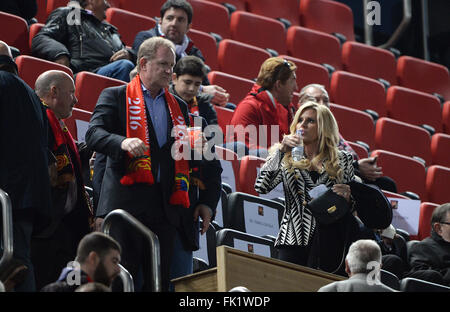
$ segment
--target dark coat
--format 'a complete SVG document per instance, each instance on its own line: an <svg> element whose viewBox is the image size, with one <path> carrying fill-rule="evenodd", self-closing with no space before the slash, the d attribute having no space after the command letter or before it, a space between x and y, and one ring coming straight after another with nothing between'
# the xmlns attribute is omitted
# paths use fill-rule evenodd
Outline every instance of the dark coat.
<svg viewBox="0 0 450 312"><path fill-rule="evenodd" d="M16 15L28 20L32 18L36 15L38 9L36 0L2 0L0 3L0 11L1 11Z"/></svg>

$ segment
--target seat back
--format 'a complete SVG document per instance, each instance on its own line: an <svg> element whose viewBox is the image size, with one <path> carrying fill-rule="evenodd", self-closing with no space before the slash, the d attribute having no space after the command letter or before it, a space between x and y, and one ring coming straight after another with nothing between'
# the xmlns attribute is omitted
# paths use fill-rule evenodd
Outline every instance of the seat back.
<svg viewBox="0 0 450 312"><path fill-rule="evenodd" d="M75 83L76 85L76 95L79 101L78 106L80 108L92 112L94 111L98 98L104 88L123 85L127 84L123 81L99 75L91 72L84 71L77 74Z"/></svg>
<svg viewBox="0 0 450 312"><path fill-rule="evenodd" d="M233 115L234 111L230 109L223 107L219 106L215 106L215 110L217 114L218 125L219 125L221 129L224 136L224 140L225 142L227 138L226 135L226 130L227 130L226 126L229 125Z"/></svg>
<svg viewBox="0 0 450 312"><path fill-rule="evenodd" d="M354 151L355 151L359 158L360 159L368 158L368 153L367 149L363 146L357 143L349 141L347 141L347 142Z"/></svg>
<svg viewBox="0 0 450 312"><path fill-rule="evenodd" d="M380 275L381 281L383 284L396 290L400 290L400 282L397 276L394 274L388 271L381 269L380 271Z"/></svg>
<svg viewBox="0 0 450 312"><path fill-rule="evenodd" d="M382 117L376 121L375 138L375 148L386 150L412 157L416 156L422 158L425 162L426 167L430 165L432 161L431 154L431 139L429 133L423 128L386 117Z"/></svg>
<svg viewBox="0 0 450 312"><path fill-rule="evenodd" d="M26 55L30 54L29 41L29 29L26 20L21 17L15 15L0 11L0 36L1 40L5 42L10 46L14 47L18 49L22 55Z"/></svg>
<svg viewBox="0 0 450 312"><path fill-rule="evenodd" d="M223 0L209 0L210 2L214 2L220 4L227 3L232 5L237 9L235 10L247 11L247 0L226 0L226 2Z"/></svg>
<svg viewBox="0 0 450 312"><path fill-rule="evenodd" d="M257 77L262 64L266 59L271 57L270 53L263 49L233 40L226 39L219 42L218 53L218 59L220 71L244 78L251 79L251 80ZM245 60L245 66L242 65L242 60Z"/></svg>
<svg viewBox="0 0 450 312"><path fill-rule="evenodd" d="M219 146L215 146L216 157L220 160L221 164L223 170L221 176L222 182L228 184L231 188L233 193L239 189L239 178L238 180L240 163L238 158L238 154L226 148Z"/></svg>
<svg viewBox="0 0 450 312"><path fill-rule="evenodd" d="M273 0L247 0L248 11L252 13L276 19L280 18L287 19L291 24L291 26L295 26L300 25L299 4L297 0L279 0L275 6Z"/></svg>
<svg viewBox="0 0 450 312"><path fill-rule="evenodd" d="M432 94L437 93L444 97L446 100L450 100L450 81L449 70L444 66L436 63L430 62L417 58L409 56L401 56L397 61L397 73L398 85Z"/></svg>
<svg viewBox="0 0 450 312"><path fill-rule="evenodd" d="M361 110L363 111L368 109L376 112L381 117L386 116L385 99L385 89L382 83L374 79L343 71L336 71L332 74L330 88L330 98L331 102L345 106Z"/></svg>
<svg viewBox="0 0 450 312"><path fill-rule="evenodd" d="M403 278L400 282L400 291L405 292L450 292L450 287L418 279L414 278Z"/></svg>
<svg viewBox="0 0 450 312"><path fill-rule="evenodd" d="M297 85L300 91L304 86L312 83L316 83L321 84L328 90L330 83L329 74L325 67L321 66L321 65L304 60L299 59L291 56L283 55L281 57L285 59L293 62L297 67L296 73L297 81Z"/></svg>
<svg viewBox="0 0 450 312"><path fill-rule="evenodd" d="M353 41L347 41L342 46L342 61L344 70L361 75L375 79L381 78L388 81L391 85L395 85L397 83L396 74L396 60L394 54L387 50L360 43Z"/></svg>
<svg viewBox="0 0 450 312"><path fill-rule="evenodd" d="M302 26L313 29L329 33L339 33L345 36L348 41L355 41L354 35L353 16L352 10L346 5L335 1L325 0L302 0L300 3L300 18Z"/></svg>
<svg viewBox="0 0 450 312"><path fill-rule="evenodd" d="M433 212L435 208L439 206L440 205L430 202L422 202L420 206L419 224L418 231L417 239L422 240L430 236L431 232L431 217Z"/></svg>
<svg viewBox="0 0 450 312"><path fill-rule="evenodd" d="M217 51L217 43L215 38L210 34L203 31L196 30L191 28L187 33L188 37L192 40L195 46L199 48L205 60L205 64L209 66L211 70L218 70Z"/></svg>
<svg viewBox="0 0 450 312"><path fill-rule="evenodd" d="M160 9L162 5L167 1L165 0L153 0L149 1L135 0L119 0L119 8L136 13L152 18L160 17Z"/></svg>
<svg viewBox="0 0 450 312"><path fill-rule="evenodd" d="M241 158L240 163L239 174L238 179L239 177L239 186L238 191L256 196L260 195L255 191L254 187L258 172L259 168L265 163L265 159L257 156L248 155Z"/></svg>
<svg viewBox="0 0 450 312"><path fill-rule="evenodd" d="M106 20L117 28L122 40L126 45L131 47L138 32L150 29L156 26L156 22L154 19L147 16L135 13L125 10L117 8L110 8L106 10Z"/></svg>
<svg viewBox="0 0 450 312"><path fill-rule="evenodd" d="M236 11L231 15L230 22L230 27L231 39L242 42L262 48L269 48L278 52L278 54L287 54L285 27L281 22L271 18L243 11Z"/></svg>
<svg viewBox="0 0 450 312"><path fill-rule="evenodd" d="M85 134L88 128L89 123L92 113L92 112L77 108L73 108L72 115L68 118L63 120L72 136L77 142L85 142Z"/></svg>
<svg viewBox="0 0 450 312"><path fill-rule="evenodd" d="M449 155L450 147L450 135L442 133L435 133L431 138L431 148L432 160L432 164L445 166L450 168L450 159Z"/></svg>
<svg viewBox="0 0 450 312"><path fill-rule="evenodd" d="M194 15L191 26L192 28L203 31L208 33L212 32L217 34L224 38L230 38L229 14L227 9L221 4L215 3L209 1L197 0L187 0L191 5L193 9Z"/></svg>
<svg viewBox="0 0 450 312"><path fill-rule="evenodd" d="M419 126L425 124L433 127L438 132L442 132L442 112L439 100L435 97L429 94L411 89L398 86L392 86L387 90L386 97L386 102L387 116L394 119Z"/></svg>
<svg viewBox="0 0 450 312"><path fill-rule="evenodd" d="M208 268L216 267L216 234L218 230L214 224L210 224L207 231L204 235L200 235L199 242L199 249L193 252L193 256L203 260L207 263Z"/></svg>
<svg viewBox="0 0 450 312"><path fill-rule="evenodd" d="M19 75L30 87L34 89L36 79L44 72L50 70L60 70L65 72L73 78L73 74L71 69L63 65L49 61L34 57L25 55L19 55L15 60L18 67L18 71Z"/></svg>
<svg viewBox="0 0 450 312"><path fill-rule="evenodd" d="M45 23L47 18L47 0L41 0L37 1L37 12L35 16L35 17L39 24L40 23Z"/></svg>
<svg viewBox="0 0 450 312"><path fill-rule="evenodd" d="M438 165L432 165L427 168L426 183L426 188L428 197L428 201L439 204L442 204L450 202L450 194L449 190L450 180L450 168Z"/></svg>
<svg viewBox="0 0 450 312"><path fill-rule="evenodd" d="M354 142L361 141L369 145L370 149L375 147L374 134L375 136L375 127L374 122L371 116L367 113L360 110L355 109L341 105L330 103L330 108L332 112L338 123L339 129L340 134L346 139ZM359 131L355 131L356 128Z"/></svg>
<svg viewBox="0 0 450 312"><path fill-rule="evenodd" d="M426 178L425 168L423 163L410 157L395 153L383 150L373 150L370 156L378 156L377 165L382 167L383 175L388 176L396 182L398 192L402 193L407 191L411 191L419 195L422 201L426 200L425 178Z"/></svg>
<svg viewBox="0 0 450 312"><path fill-rule="evenodd" d="M31 52L32 40L37 33L42 29L45 24L41 23L35 23L31 25L30 24L29 31L29 48Z"/></svg>
<svg viewBox="0 0 450 312"><path fill-rule="evenodd" d="M56 9L60 7L64 7L68 5L69 0L47 0L47 10L46 8L47 17Z"/></svg>
<svg viewBox="0 0 450 312"><path fill-rule="evenodd" d="M341 53L341 49L339 41L336 37L324 32L319 31L298 26L292 26L287 30L286 37L286 42L288 54L294 57L304 60L319 64L328 64L332 66L337 70L342 69Z"/></svg>
<svg viewBox="0 0 450 312"><path fill-rule="evenodd" d="M254 83L252 80L233 75L218 71L212 71L208 73L208 78L211 84L219 85L220 86L227 90L230 95L229 101L237 105L250 91L252 88Z"/></svg>

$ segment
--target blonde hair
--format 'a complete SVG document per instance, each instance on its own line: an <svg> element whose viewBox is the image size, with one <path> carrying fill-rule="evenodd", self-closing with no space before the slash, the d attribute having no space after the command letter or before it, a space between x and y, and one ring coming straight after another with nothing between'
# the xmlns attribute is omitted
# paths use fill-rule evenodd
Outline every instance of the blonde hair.
<svg viewBox="0 0 450 312"><path fill-rule="evenodd" d="M280 57L272 57L265 60L261 66L256 82L259 85L263 88L267 90L272 89L276 81L279 80L284 84L290 77L292 72L293 72L297 69L296 65L292 62L284 59Z"/></svg>
<svg viewBox="0 0 450 312"><path fill-rule="evenodd" d="M341 181L343 174L342 168L339 165L339 153L337 148L339 140L339 132L337 123L331 111L325 106L312 101L308 101L299 107L290 126L290 134L292 135L296 133L296 127L300 118L306 110L313 109L317 114L318 138L318 147L319 151L318 155L311 160L307 159L303 159L296 162L292 160L291 152L287 152L284 156L282 161L284 166L290 170L294 168L311 170L314 168L321 170L318 165L322 160L325 170L331 179L336 179L337 181ZM279 144L270 149L270 152L273 152L274 148L279 148Z"/></svg>
<svg viewBox="0 0 450 312"><path fill-rule="evenodd" d="M156 54L158 50L161 46L164 46L172 50L174 55L175 55L175 46L170 40L160 37L153 37L148 39L147 39L143 42L139 48L137 58L137 71L139 74L140 70L140 60L141 58L145 58L150 61L156 57Z"/></svg>

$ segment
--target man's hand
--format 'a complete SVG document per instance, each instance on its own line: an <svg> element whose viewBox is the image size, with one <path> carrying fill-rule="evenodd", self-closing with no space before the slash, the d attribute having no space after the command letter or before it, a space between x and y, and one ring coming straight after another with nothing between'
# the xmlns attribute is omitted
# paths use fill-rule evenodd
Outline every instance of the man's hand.
<svg viewBox="0 0 450 312"><path fill-rule="evenodd" d="M125 59L130 60L130 56L129 52L125 49L122 49L113 54L110 59L110 62L113 62L121 59Z"/></svg>
<svg viewBox="0 0 450 312"><path fill-rule="evenodd" d="M194 221L198 220L199 215L201 217L203 222L201 232L202 236L206 232L210 224L212 216L211 211L209 207L203 204L198 204L200 205L197 205L194 211Z"/></svg>
<svg viewBox="0 0 450 312"><path fill-rule="evenodd" d="M95 218L95 224L94 231L98 231L101 232L101 227L104 219L102 218Z"/></svg>
<svg viewBox="0 0 450 312"><path fill-rule="evenodd" d="M227 103L229 99L229 94L226 90L219 86L215 85L210 85L208 86L203 86L203 88L202 92L209 94L214 96L211 101L211 103L212 103L219 106L225 106Z"/></svg>
<svg viewBox="0 0 450 312"><path fill-rule="evenodd" d="M145 154L145 153L148 149L148 147L141 139L137 138L127 138L121 142L121 149L130 153L135 157L141 156Z"/></svg>
<svg viewBox="0 0 450 312"><path fill-rule="evenodd" d="M382 176L382 168L377 166L376 162L377 158L377 156L374 157L366 158L358 160L359 170L362 176L366 179L370 181L374 181L378 178Z"/></svg>
<svg viewBox="0 0 450 312"><path fill-rule="evenodd" d="M65 66L68 67L70 67L70 61L67 55L61 55L61 56L54 60L54 62Z"/></svg>

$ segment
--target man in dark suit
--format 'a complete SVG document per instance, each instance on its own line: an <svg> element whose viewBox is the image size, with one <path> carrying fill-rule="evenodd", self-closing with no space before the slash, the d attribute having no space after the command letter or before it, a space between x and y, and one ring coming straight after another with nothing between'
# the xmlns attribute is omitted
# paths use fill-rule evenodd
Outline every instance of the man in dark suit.
<svg viewBox="0 0 450 312"><path fill-rule="evenodd" d="M178 130L189 125L187 106L181 99L170 94L167 89L175 62L175 49L173 43L161 37L155 37L145 41L141 46L138 53L138 75L126 86L116 87L105 89L100 96L93 114L86 136L86 143L96 151L107 155L107 162L101 188L101 192L96 213L97 219L96 224L100 225L104 216L114 209L124 209L134 216L158 236L160 245L162 290L168 290L169 280L169 272L176 231L180 225L183 209L189 208L187 180L189 179L189 162L182 160L175 160L171 155L172 145L181 137L172 138L171 133L172 128ZM136 290L149 290L150 286L143 276L148 274L144 259L146 255L143 245L148 243L121 225L111 230L123 248L122 263L133 276Z"/></svg>
<svg viewBox="0 0 450 312"><path fill-rule="evenodd" d="M33 269L30 258L30 244L32 232L47 225L50 205L50 189L48 169L47 128L47 118L43 110L40 100L31 88L17 76L17 68L5 43L0 42L0 51L7 51L0 58L0 145L2 149L0 156L0 188L8 194L11 200L13 215L13 257L15 262L19 261L28 268L22 283L16 284L15 291L35 291L35 285ZM6 268L14 273L13 262Z"/></svg>

